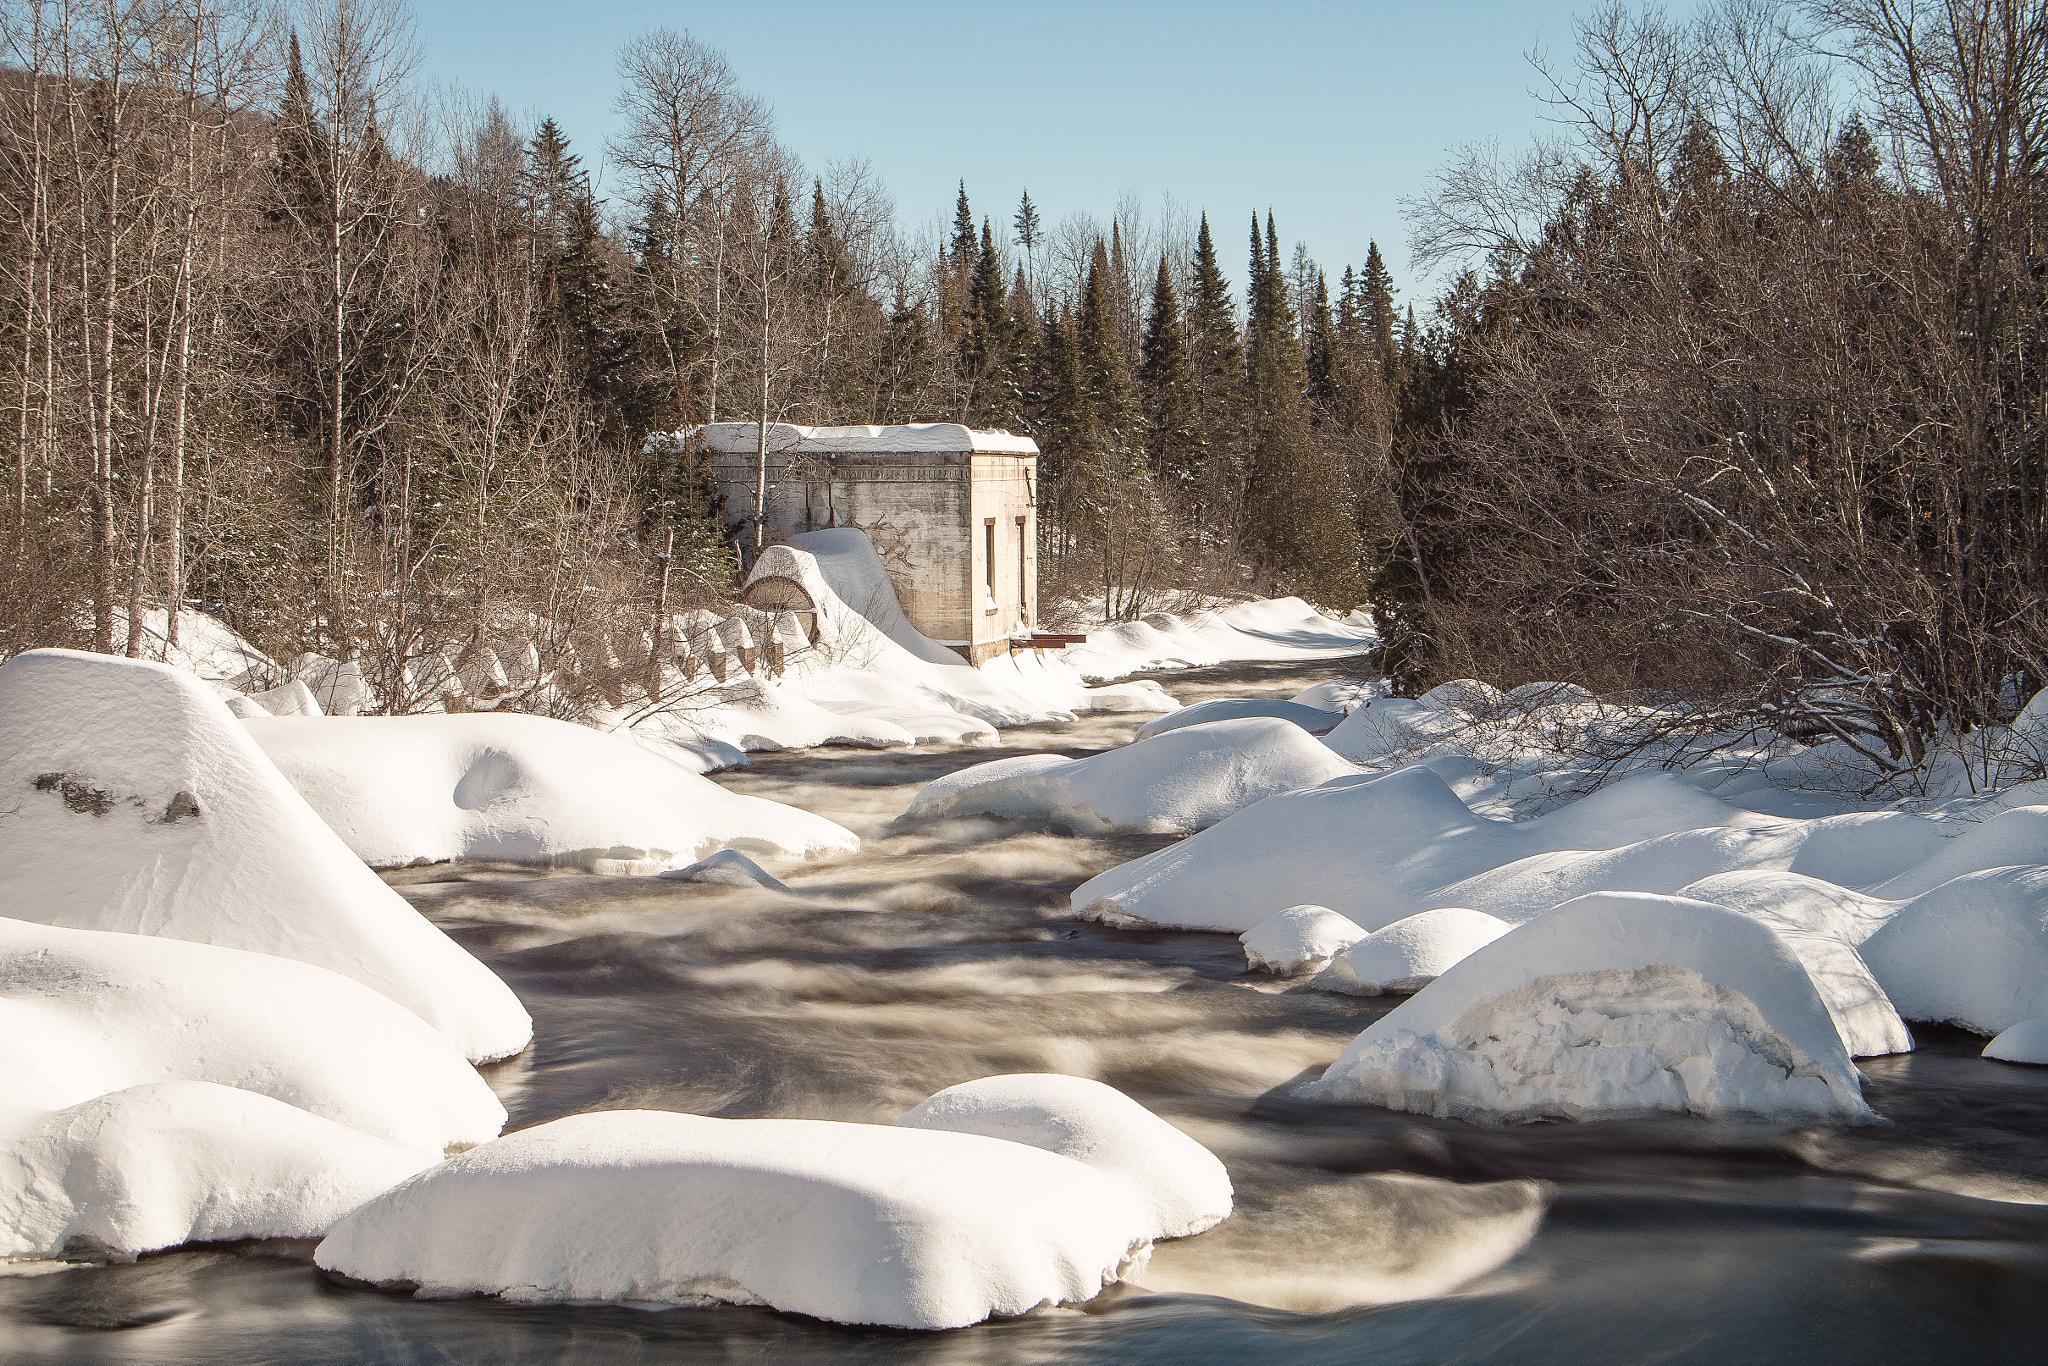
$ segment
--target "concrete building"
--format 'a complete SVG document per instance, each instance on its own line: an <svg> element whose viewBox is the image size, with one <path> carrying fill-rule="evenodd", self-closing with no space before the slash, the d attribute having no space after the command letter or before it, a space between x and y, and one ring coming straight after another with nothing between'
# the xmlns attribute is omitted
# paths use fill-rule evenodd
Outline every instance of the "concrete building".
<svg viewBox="0 0 2048 1366"><path fill-rule="evenodd" d="M793 534L835 527L857 527L874 542L911 625L977 663L1008 652L1036 623L1036 444L1028 438L946 422L895 426L803 427L777 423L768 428L763 544L780 543ZM702 436L727 523L734 528L750 568L756 496L761 477L759 427L751 423L719 423L685 432L685 439ZM763 602L772 609L801 605Z"/></svg>

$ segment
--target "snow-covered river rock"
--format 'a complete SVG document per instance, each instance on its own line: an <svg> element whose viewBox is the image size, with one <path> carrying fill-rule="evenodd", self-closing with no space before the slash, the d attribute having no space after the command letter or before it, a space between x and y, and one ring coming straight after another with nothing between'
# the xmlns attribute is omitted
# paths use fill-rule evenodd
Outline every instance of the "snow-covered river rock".
<svg viewBox="0 0 2048 1366"><path fill-rule="evenodd" d="M534 1017L535 1046L484 1071L519 1130L593 1110L680 1110L708 1116L890 1123L940 1089L994 1073L1065 1072L1113 1084L1223 1159L1237 1212L1199 1237L1159 1245L1141 1278L1086 1305L937 1334L851 1329L757 1308L646 1310L412 1298L331 1283L311 1266L311 1243L192 1247L124 1264L0 1276L0 1362L35 1363L793 1362L1728 1362L2032 1360L2048 1337L2048 1071L1981 1059L1982 1038L1916 1024L1916 1053L1859 1059L1865 1100L1890 1124L1796 1129L1675 1117L1503 1128L1303 1099L1293 1093L1401 1000L1310 990L1305 979L1250 972L1234 935L1107 927L1072 916L1067 894L1094 875L1175 842L1171 834L1053 834L1050 823L969 816L896 824L926 783L986 760L1044 754L1081 758L1130 742L1144 715L1004 731L998 747L772 753L714 782L804 808L858 833L862 851L774 869L789 888L438 867L388 873L385 880L504 979ZM1246 665L1161 675L1177 698L1289 697L1343 670L1329 665Z"/></svg>

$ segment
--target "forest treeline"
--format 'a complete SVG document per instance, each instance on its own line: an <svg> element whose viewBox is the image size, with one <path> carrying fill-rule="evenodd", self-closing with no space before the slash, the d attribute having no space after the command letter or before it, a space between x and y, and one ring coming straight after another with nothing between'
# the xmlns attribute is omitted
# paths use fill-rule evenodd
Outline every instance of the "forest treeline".
<svg viewBox="0 0 2048 1366"><path fill-rule="evenodd" d="M145 614L195 602L272 651L357 659L389 706L408 708L409 665L487 641L611 658L660 643L664 614L730 593L743 531L712 499L693 452L648 436L706 420L840 423L953 420L1029 433L1041 444L1041 594L1128 619L1169 588L1297 592L1338 610L1370 596L1395 685L1412 692L1448 678L1557 679L1663 705L1664 724L1714 734L1744 724L1847 741L1882 768L1914 765L1939 738L2001 718L2048 679L2048 417L2042 357L2048 308L2048 0L1716 0L1692 16L1612 4L1580 21L1573 51L1541 70L1553 132L1520 155L1487 144L1459 153L1410 205L1416 265L1453 281L1417 325L1378 254L1331 277L1265 213L1228 223L1173 208L1044 222L1034 203L956 204L914 232L865 163L805 168L717 51L663 29L623 48L604 198L562 127L520 127L494 102L420 98L410 21L399 0L312 0L287 12L253 0L0 0L0 445L9 479L0 655L41 643L136 651Z"/></svg>
<svg viewBox="0 0 2048 1366"><path fill-rule="evenodd" d="M312 0L291 10L248 0L3 0L5 68L0 75L0 436L8 477L0 655L48 643L138 653L149 614L197 604L282 658L304 651L358 661L390 706L407 708L414 663L486 642L614 656L681 608L716 602L734 588L736 531L704 482L697 453L648 437L703 421L865 423L953 420L1029 433L1040 441L1044 597L1092 600L1127 618L1168 586L1300 591L1340 609L1359 602L1383 542L1398 340L1391 281L1378 253L1331 284L1302 248L1284 259L1273 215L1250 220L1242 306L1208 220L1138 210L1045 224L1030 199L977 216L963 183L950 228L913 236L865 163L806 169L720 54L686 35L655 29L623 48L605 199L564 128L518 126L495 100L422 99L411 22L400 0Z"/></svg>
<svg viewBox="0 0 2048 1366"><path fill-rule="evenodd" d="M1372 592L1389 672L1411 689L1448 677L1562 680L1670 705L1661 724L1707 732L1749 724L1848 742L1882 771L1911 768L1941 739L2001 719L2048 681L2048 334L2048 6L2037 0L1819 0L1799 6L1732 0L1689 17L1612 5L1580 22L1576 50L1546 72L1557 133L1518 157L1480 146L1454 159L1411 208L1419 261L1472 263L1438 307L1400 400L1393 454L1400 534Z"/></svg>

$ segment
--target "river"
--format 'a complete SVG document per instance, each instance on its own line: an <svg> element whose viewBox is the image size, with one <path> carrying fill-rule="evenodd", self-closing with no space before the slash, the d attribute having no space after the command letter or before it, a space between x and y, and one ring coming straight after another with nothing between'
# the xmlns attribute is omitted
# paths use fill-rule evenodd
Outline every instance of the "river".
<svg viewBox="0 0 2048 1366"><path fill-rule="evenodd" d="M940 1334L850 1329L754 1308L650 1310L422 1301L331 1283L309 1264L310 1244L261 1243L174 1251L131 1263L0 1277L0 1362L26 1363L583 1363L726 1362L1504 1363L2037 1362L2048 1358L2048 1072L1979 1059L1982 1041L1951 1030L1916 1028L1917 1053L1863 1063L1880 1126L1816 1131L1674 1119L1493 1128L1291 1099L1287 1091L1394 1003L1332 995L1249 975L1232 936L1106 929L1070 918L1066 892L1090 875L1167 843L1163 837L1098 837L982 820L900 831L891 824L925 782L969 764L1025 752L1084 755L1127 742L1144 717L1092 717L1005 732L999 747L769 754L718 782L829 815L863 836L863 851L786 873L795 898L746 889L445 866L392 875L403 894L506 978L536 1018L535 1046L488 1071L517 1129L585 1110L629 1107L887 1122L939 1088L988 1073L1061 1070L1106 1080L1172 1120L1224 1158L1237 1189L1237 1214L1213 1232L1161 1246L1143 1280L1087 1304ZM1347 666L1236 666L1158 675L1179 699L1288 695Z"/></svg>

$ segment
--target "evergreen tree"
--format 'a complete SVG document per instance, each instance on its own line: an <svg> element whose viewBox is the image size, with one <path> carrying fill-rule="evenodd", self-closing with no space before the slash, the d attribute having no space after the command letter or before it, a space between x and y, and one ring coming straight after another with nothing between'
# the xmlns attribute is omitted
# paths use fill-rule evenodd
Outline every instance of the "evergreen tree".
<svg viewBox="0 0 2048 1366"><path fill-rule="evenodd" d="M1244 365L1235 307L1228 282L1221 270L1205 214L1200 221L1192 275L1188 331L1190 365L1200 404L1202 428L1208 442L1196 510L1198 526L1227 533L1234 530L1242 501L1242 390Z"/></svg>
<svg viewBox="0 0 2048 1366"><path fill-rule="evenodd" d="M1151 300L1140 373L1140 395L1146 430L1147 454L1160 481L1191 494L1199 485L1207 443L1202 425L1201 404L1168 263L1162 254Z"/></svg>
<svg viewBox="0 0 2048 1366"><path fill-rule="evenodd" d="M1397 361L1395 338L1396 327L1393 283L1377 244L1374 240L1369 245L1368 257L1358 286L1361 320L1364 330L1374 349L1374 359L1390 380Z"/></svg>
<svg viewBox="0 0 2048 1366"><path fill-rule="evenodd" d="M947 337L957 346L962 345L969 325L968 316L972 272L978 257L978 238L975 222L962 179L959 187L950 246L945 258L947 299L944 312Z"/></svg>
<svg viewBox="0 0 2048 1366"><path fill-rule="evenodd" d="M1307 393L1320 421L1334 418L1339 408L1343 362L1325 278L1318 271L1305 338Z"/></svg>
<svg viewBox="0 0 2048 1366"><path fill-rule="evenodd" d="M1098 237L1085 283L1074 343L1086 387L1085 402L1091 446L1100 449L1123 449L1133 446L1138 424L1137 404L1126 362L1117 314L1112 266L1107 245Z"/></svg>
<svg viewBox="0 0 2048 1366"><path fill-rule="evenodd" d="M1014 237L1025 254L1025 264L1035 270L1035 248L1040 238L1041 224L1039 211L1032 201L1026 188L1022 193L1019 206L1013 218ZM1036 316L1034 312L1032 326L1036 327Z"/></svg>
<svg viewBox="0 0 2048 1366"><path fill-rule="evenodd" d="M1012 344L1009 303L991 227L985 220L981 228L980 247L970 278L963 351L964 369L969 385L967 420L975 426L1004 426L1015 420L1014 378L1010 370Z"/></svg>

